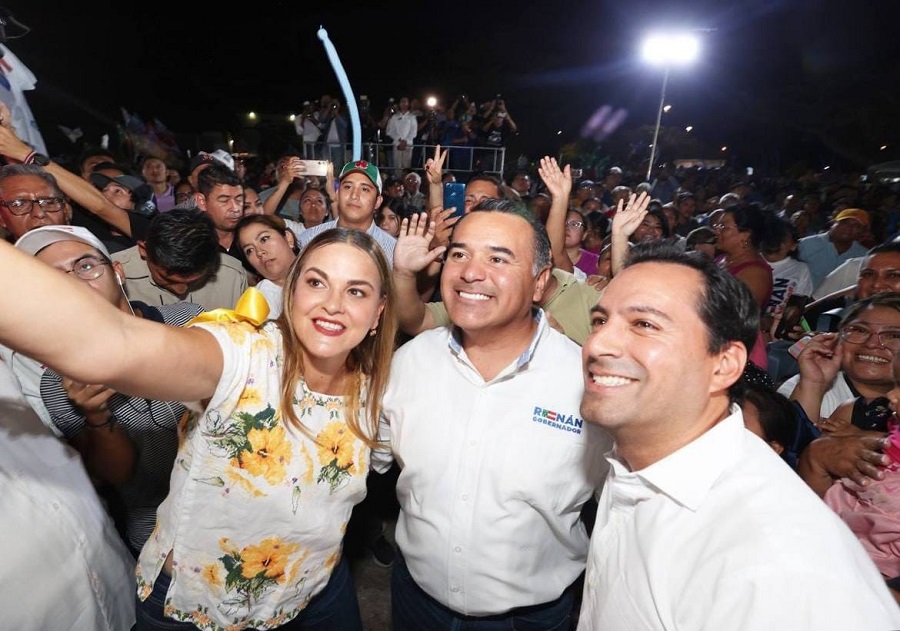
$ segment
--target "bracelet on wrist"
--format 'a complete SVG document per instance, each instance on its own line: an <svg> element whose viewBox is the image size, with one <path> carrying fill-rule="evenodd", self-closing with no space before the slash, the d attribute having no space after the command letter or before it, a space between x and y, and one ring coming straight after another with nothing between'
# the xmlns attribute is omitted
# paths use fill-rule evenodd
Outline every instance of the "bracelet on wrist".
<svg viewBox="0 0 900 631"><path fill-rule="evenodd" d="M115 422L115 417L111 413L107 413L107 419L105 422L97 424L98 423L92 423L87 420L87 417L85 417L84 424L88 427L94 429L100 429L112 426Z"/></svg>

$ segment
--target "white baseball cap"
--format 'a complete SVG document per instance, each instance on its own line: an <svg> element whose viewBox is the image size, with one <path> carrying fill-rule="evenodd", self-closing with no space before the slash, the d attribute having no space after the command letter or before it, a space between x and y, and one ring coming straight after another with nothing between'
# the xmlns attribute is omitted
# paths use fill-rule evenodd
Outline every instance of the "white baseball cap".
<svg viewBox="0 0 900 631"><path fill-rule="evenodd" d="M85 228L79 226L63 225L40 226L27 232L15 242L15 247L33 256L46 247L55 243L65 241L77 241L88 245L96 249L107 259L111 258L108 249L95 235Z"/></svg>

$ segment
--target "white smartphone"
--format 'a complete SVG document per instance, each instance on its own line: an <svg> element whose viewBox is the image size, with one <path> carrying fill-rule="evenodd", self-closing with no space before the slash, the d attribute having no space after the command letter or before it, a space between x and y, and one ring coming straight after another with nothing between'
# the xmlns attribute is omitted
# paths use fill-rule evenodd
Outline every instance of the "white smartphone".
<svg viewBox="0 0 900 631"><path fill-rule="evenodd" d="M304 168L305 175L323 176L323 177L327 175L327 171L328 161L324 160L300 160L300 162Z"/></svg>

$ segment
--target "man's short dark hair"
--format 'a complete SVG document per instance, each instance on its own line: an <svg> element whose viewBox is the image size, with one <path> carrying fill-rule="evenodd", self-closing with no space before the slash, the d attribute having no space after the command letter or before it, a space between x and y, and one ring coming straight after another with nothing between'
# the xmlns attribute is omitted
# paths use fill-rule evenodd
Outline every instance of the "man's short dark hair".
<svg viewBox="0 0 900 631"><path fill-rule="evenodd" d="M749 353L756 341L759 328L759 307L746 285L707 257L698 252L685 252L678 245L665 241L651 241L636 244L630 250L624 267L629 267L642 263L666 263L680 265L696 270L704 278L697 311L707 330L708 339L707 348L709 355L719 353L732 341L742 342Z"/></svg>
<svg viewBox="0 0 900 631"><path fill-rule="evenodd" d="M216 272L220 263L218 239L213 222L207 214L197 209L182 209L176 208L164 213L158 214L151 220L144 243L148 260L172 274L187 276L203 274L206 279Z"/></svg>
<svg viewBox="0 0 900 631"><path fill-rule="evenodd" d="M865 258L869 258L875 255L885 253L891 253L900 252L900 242L896 241L889 241L875 246L869 249L865 257Z"/></svg>
<svg viewBox="0 0 900 631"><path fill-rule="evenodd" d="M0 182L4 181L6 178L14 176L35 176L44 180L48 185L52 187L54 196L66 198L64 193L59 186L57 179L48 171L41 166L34 164L8 164L0 167Z"/></svg>
<svg viewBox="0 0 900 631"><path fill-rule="evenodd" d="M199 192L205 196L209 196L215 187L220 185L231 186L243 186L240 178L232 171L227 167L214 163L201 171L197 178Z"/></svg>
<svg viewBox="0 0 900 631"><path fill-rule="evenodd" d="M478 181L483 181L492 183L497 188L498 194L502 196L503 192L502 183L500 179L494 176L488 174L482 173L475 173L466 183L467 185L473 182Z"/></svg>
<svg viewBox="0 0 900 631"><path fill-rule="evenodd" d="M533 241L534 247L534 272L535 276L541 269L552 265L550 241L544 224L539 221L520 203L511 200L487 198L477 204L469 215L465 215L456 225L458 226L466 217L478 212L496 212L519 216L529 224L533 231L534 237Z"/></svg>

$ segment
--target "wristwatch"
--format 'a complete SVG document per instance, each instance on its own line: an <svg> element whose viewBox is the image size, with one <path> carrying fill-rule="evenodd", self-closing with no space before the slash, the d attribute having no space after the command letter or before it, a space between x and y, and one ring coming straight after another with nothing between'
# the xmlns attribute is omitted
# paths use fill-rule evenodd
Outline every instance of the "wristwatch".
<svg viewBox="0 0 900 631"><path fill-rule="evenodd" d="M40 166L45 167L50 164L51 161L49 157L45 155L37 153L34 153L29 161L30 164L34 164Z"/></svg>

